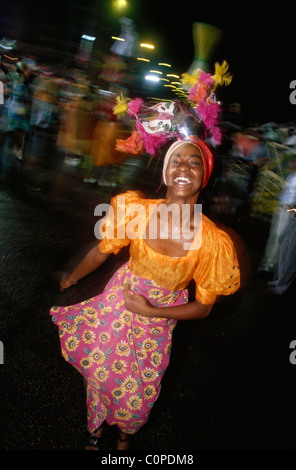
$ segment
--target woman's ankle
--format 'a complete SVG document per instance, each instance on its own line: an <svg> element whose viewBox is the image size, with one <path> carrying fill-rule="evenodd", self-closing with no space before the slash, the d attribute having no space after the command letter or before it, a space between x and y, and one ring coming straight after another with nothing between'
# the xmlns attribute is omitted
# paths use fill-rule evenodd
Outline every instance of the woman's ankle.
<svg viewBox="0 0 296 470"><path fill-rule="evenodd" d="M130 435L120 430L118 430L117 446L117 450L129 450L130 448Z"/></svg>

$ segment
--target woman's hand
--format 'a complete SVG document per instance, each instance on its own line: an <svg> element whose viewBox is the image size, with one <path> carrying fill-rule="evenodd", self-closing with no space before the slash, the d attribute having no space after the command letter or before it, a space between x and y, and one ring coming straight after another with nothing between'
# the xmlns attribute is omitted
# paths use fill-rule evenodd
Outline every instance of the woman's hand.
<svg viewBox="0 0 296 470"><path fill-rule="evenodd" d="M140 314L140 315L149 317L150 316L154 316L153 313L153 305L143 296L139 294L136 294L132 291L128 285L124 285L123 293L125 304L126 309L136 314Z"/></svg>
<svg viewBox="0 0 296 470"><path fill-rule="evenodd" d="M72 280L69 275L68 273L63 272L60 281L60 289L62 292L66 289L70 287L72 285L77 284L77 281Z"/></svg>
<svg viewBox="0 0 296 470"><path fill-rule="evenodd" d="M196 300L181 305L163 306L160 307L154 306L143 296L133 292L127 284L123 289L123 293L126 309L134 313L147 317L162 318L180 320L191 320L200 318L204 318L209 315L213 307L213 304L206 305Z"/></svg>

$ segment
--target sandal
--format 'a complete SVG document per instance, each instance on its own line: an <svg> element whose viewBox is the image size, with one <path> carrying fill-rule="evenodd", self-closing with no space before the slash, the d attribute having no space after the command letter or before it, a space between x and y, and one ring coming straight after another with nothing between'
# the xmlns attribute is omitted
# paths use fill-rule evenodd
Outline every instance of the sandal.
<svg viewBox="0 0 296 470"><path fill-rule="evenodd" d="M87 442L85 449L86 450L100 450L99 443L101 439L102 438L97 438L91 434L89 434Z"/></svg>
<svg viewBox="0 0 296 470"><path fill-rule="evenodd" d="M90 432L88 435L87 443L85 449L86 450L100 450L100 448L99 444L102 438L103 428L104 427L103 424L97 428L92 435ZM96 433L98 434L100 435L96 435Z"/></svg>

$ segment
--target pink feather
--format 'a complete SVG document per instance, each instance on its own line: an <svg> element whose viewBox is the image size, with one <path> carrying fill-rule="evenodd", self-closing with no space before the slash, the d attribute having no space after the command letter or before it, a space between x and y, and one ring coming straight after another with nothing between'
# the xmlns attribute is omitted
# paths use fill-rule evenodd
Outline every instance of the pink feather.
<svg viewBox="0 0 296 470"><path fill-rule="evenodd" d="M127 109L128 114L132 116L133 115L137 115L140 109L144 102L143 101L141 98L136 98L132 100L128 103L128 111Z"/></svg>
<svg viewBox="0 0 296 470"><path fill-rule="evenodd" d="M198 106L197 108L197 112L199 117L203 122L206 128L210 129L218 124L219 120L219 117L221 109L218 103L213 102L208 104L204 101L201 101Z"/></svg>

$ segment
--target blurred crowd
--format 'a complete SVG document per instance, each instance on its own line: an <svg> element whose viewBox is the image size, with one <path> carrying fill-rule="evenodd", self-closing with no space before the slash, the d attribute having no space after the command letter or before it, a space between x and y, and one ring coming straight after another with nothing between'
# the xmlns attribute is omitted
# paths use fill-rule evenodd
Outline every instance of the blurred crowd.
<svg viewBox="0 0 296 470"><path fill-rule="evenodd" d="M224 217L238 220L242 218L261 224L266 224L269 228L269 233L266 245L257 271L268 274L269 280L266 292L272 294L283 294L295 280L296 270L296 121L279 124L272 122L250 125L243 117L239 103L230 104L228 111L224 113L222 124L225 137L224 144L219 150L217 162L217 171L214 183L208 196L212 213L216 213Z"/></svg>
<svg viewBox="0 0 296 470"><path fill-rule="evenodd" d="M254 123L250 124L243 117L239 103L230 104L228 110L223 114L222 124L224 136L224 143L218 150L218 160L214 186L211 192L211 204L219 213L233 217L240 217L246 214L261 221L270 222L273 213L279 203L279 195L289 174L295 171L296 145L296 121L279 124L272 122L261 124Z"/></svg>
<svg viewBox="0 0 296 470"><path fill-rule="evenodd" d="M115 185L112 170L108 179L109 169L123 162L128 156L114 150L116 139L125 137L128 131L125 126L117 120L113 113L113 109L118 91L121 87L105 89L93 84L87 77L85 71L78 69L68 69L64 74L58 73L52 68L42 65L31 67L22 62L8 66L1 62L0 79L4 85L4 105L0 107L1 111L1 127L7 137L6 151L19 160L23 160L27 144L39 130L47 131L56 136L56 144L64 156L63 165L78 167L84 170L84 182L89 183L98 183L104 185Z"/></svg>

